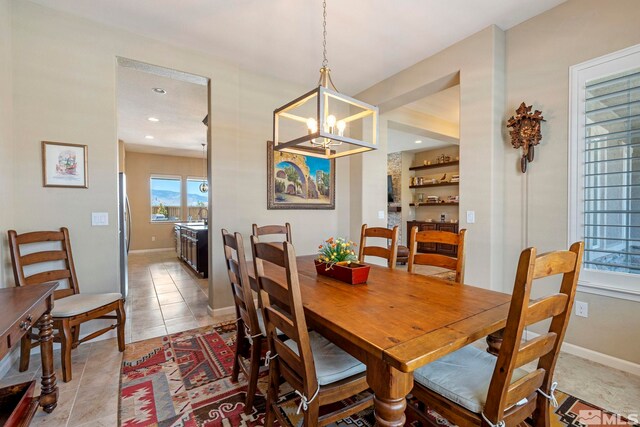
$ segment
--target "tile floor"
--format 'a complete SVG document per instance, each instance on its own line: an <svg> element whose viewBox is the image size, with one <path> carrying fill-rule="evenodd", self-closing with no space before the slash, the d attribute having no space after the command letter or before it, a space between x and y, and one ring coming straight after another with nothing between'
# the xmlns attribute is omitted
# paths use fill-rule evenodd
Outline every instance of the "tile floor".
<svg viewBox="0 0 640 427"><path fill-rule="evenodd" d="M145 254L135 254L130 257L130 295L127 302L128 325L127 330L127 343L227 320L233 317L213 318L207 314L207 293L206 280L199 279L177 260L171 251ZM59 351L55 352L54 358L60 393L58 406L51 415L39 410L31 425L53 427L117 427L118 409L119 375L122 356L114 339L84 343L72 353L73 380L67 383L61 382L60 359ZM624 415L640 412L640 378L566 353L561 353L555 374L560 389L594 404ZM30 370L20 374L15 365L0 382L0 386L31 380L40 376L39 355L32 355Z"/></svg>
<svg viewBox="0 0 640 427"><path fill-rule="evenodd" d="M131 254L129 258L129 295L125 304L127 312L126 343L138 341L229 320L235 316L215 318L207 313L208 297L207 280L198 277L178 259L172 250L140 254ZM31 425L53 427L114 427L118 425L118 411L119 377L122 355L118 350L115 339L84 343L72 352L72 364L73 380L67 383L62 382L59 349L54 352L55 366L59 390L58 406L51 415L39 410ZM30 369L22 374L15 365L0 381L0 386L28 381L36 378L39 384L35 394L39 394L40 361L38 353L31 357Z"/></svg>

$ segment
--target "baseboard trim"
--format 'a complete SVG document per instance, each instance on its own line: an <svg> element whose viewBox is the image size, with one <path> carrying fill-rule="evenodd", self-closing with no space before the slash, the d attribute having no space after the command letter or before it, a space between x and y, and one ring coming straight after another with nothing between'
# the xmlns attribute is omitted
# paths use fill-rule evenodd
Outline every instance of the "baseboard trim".
<svg viewBox="0 0 640 427"><path fill-rule="evenodd" d="M208 305L207 309L208 313L213 316L216 317L221 316L219 317L233 315L235 314L235 306L230 306L214 309Z"/></svg>
<svg viewBox="0 0 640 427"><path fill-rule="evenodd" d="M573 344L567 342L563 342L561 350L567 353L616 369L638 376L640 376L640 364L636 363L592 350ZM531 331L527 331L525 339L530 340L540 335Z"/></svg>
<svg viewBox="0 0 640 427"><path fill-rule="evenodd" d="M130 250L129 253L132 254L150 253L155 252L159 252L171 250L175 252L176 248L174 247L169 247L167 248L162 248L148 249Z"/></svg>

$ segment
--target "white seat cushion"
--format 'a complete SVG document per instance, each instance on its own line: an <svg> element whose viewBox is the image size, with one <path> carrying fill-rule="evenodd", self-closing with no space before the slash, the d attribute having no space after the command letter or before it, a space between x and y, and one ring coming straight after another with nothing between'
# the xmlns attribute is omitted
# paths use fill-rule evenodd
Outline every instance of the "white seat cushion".
<svg viewBox="0 0 640 427"><path fill-rule="evenodd" d="M123 298L120 293L87 294L81 293L55 300L52 312L52 317L69 317L77 315L103 306Z"/></svg>
<svg viewBox="0 0 640 427"><path fill-rule="evenodd" d="M319 385L327 385L366 371L366 366L315 331L309 332L310 343L313 355L317 379ZM291 350L298 354L297 344L292 340L288 340L284 342Z"/></svg>
<svg viewBox="0 0 640 427"><path fill-rule="evenodd" d="M446 398L475 413L481 413L485 405L489 386L497 358L490 354L473 346L467 346L418 369L414 373L415 381ZM515 369L512 378L513 382L525 376L527 372L521 369Z"/></svg>

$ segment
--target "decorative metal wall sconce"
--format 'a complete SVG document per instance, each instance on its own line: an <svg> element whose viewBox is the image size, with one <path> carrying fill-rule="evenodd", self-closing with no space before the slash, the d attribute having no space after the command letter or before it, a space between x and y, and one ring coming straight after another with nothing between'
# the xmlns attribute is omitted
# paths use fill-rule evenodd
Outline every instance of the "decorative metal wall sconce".
<svg viewBox="0 0 640 427"><path fill-rule="evenodd" d="M507 128L511 128L510 133L512 146L516 149L522 147L523 151L520 163L522 173L526 172L528 163L534 161L534 147L539 144L542 138L540 124L544 119L541 111L536 110L531 114L532 105L528 106L523 101L516 111L516 115L511 117L507 123Z"/></svg>

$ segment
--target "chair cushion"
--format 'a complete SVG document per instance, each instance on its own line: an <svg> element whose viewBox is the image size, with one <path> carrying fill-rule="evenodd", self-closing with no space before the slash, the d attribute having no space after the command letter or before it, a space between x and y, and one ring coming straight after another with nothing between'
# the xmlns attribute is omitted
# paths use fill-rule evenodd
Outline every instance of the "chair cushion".
<svg viewBox="0 0 640 427"><path fill-rule="evenodd" d="M435 277L440 279L450 281L454 281L455 283L456 277L456 271L444 271L444 272L432 274L429 276L434 277Z"/></svg>
<svg viewBox="0 0 640 427"><path fill-rule="evenodd" d="M55 300L52 312L52 317L71 317L103 306L109 304L122 298L122 294L118 293L88 294L81 293Z"/></svg>
<svg viewBox="0 0 640 427"><path fill-rule="evenodd" d="M497 358L491 354L470 345L460 349L416 370L414 374L415 381L433 391L463 407L475 413L481 413L485 405L489 386ZM527 372L521 369L516 369L511 377L513 382L525 376Z"/></svg>
<svg viewBox="0 0 640 427"><path fill-rule="evenodd" d="M408 247L402 245L398 245L397 253L397 257L400 258L406 258L409 256L410 252Z"/></svg>
<svg viewBox="0 0 640 427"><path fill-rule="evenodd" d="M315 331L310 331L309 335L314 361L317 379L319 385L327 385L366 371L366 366ZM297 344L292 340L288 340L284 342L291 350L298 354Z"/></svg>

